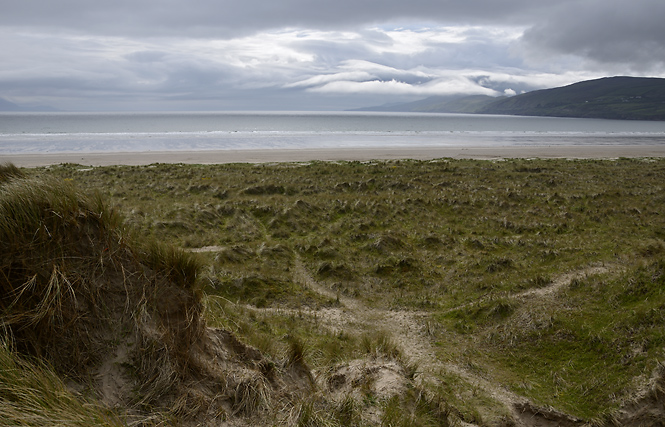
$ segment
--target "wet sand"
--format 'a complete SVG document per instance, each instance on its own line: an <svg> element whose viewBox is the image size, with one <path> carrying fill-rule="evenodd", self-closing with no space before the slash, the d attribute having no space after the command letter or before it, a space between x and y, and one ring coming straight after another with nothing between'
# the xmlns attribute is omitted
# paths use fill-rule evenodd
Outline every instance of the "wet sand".
<svg viewBox="0 0 665 427"><path fill-rule="evenodd" d="M90 166L131 165L144 165L156 163L212 164L225 163L256 163L322 161L358 161L404 159L427 160L442 158L473 159L534 158L599 158L640 157L665 157L665 145L555 145L549 146L474 147L418 147L400 148L388 147L384 148L292 149L193 151L147 152L30 154L0 155L0 163L10 162L20 167L33 167L67 163L73 163Z"/></svg>

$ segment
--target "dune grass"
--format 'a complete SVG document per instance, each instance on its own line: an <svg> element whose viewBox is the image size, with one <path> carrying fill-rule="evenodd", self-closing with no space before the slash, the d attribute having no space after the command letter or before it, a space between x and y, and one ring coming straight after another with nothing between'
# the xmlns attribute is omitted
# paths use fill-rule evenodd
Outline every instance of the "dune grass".
<svg viewBox="0 0 665 427"><path fill-rule="evenodd" d="M101 388L100 366L107 362L113 370L113 359L121 346L126 357L116 365L139 366L130 382L136 389L129 404L139 406L164 401L164 395L181 386L177 376L182 368L181 356L200 331L200 290L197 273L202 267L194 255L165 244L145 240L140 243L124 227L122 217L97 193L84 193L72 183L52 178L29 177L9 165L0 168L0 286L0 321L6 379L0 403L16 425L78 425L103 423L103 416L108 418L108 424L119 424L118 418L102 412L103 405L90 405L90 415L84 418L83 411L88 404L61 385L65 381L75 384L91 398L104 398L110 393ZM108 375L120 377L120 371ZM37 387L41 375L43 383Z"/></svg>
<svg viewBox="0 0 665 427"><path fill-rule="evenodd" d="M213 323L232 329L265 352L281 358L290 351L285 335L302 340L307 363L322 369L362 354L362 338L354 333L332 333L310 316L287 310L335 307L340 298L352 298L373 309L426 311L427 332L437 358L461 365L542 405L549 405L588 420L615 410L632 397L663 359L663 263L665 251L665 161L661 159L472 161L444 159L430 162L408 161L281 164L181 165L87 168L72 164L24 171L31 176L48 176L99 192L116 206L141 234L185 248L214 247L201 256L207 260L203 273L208 311ZM551 287L562 275L583 273L549 296L528 292ZM327 294L338 298L324 297L305 283L298 263ZM452 402L459 391L438 387ZM474 418L471 407L461 417Z"/></svg>
<svg viewBox="0 0 665 427"><path fill-rule="evenodd" d="M114 427L125 425L124 420L94 400L77 395L67 388L59 375L42 361L28 359L16 353L11 344L4 339L0 344L0 424L18 426L52 426L56 424L62 426L88 426L92 425Z"/></svg>
<svg viewBox="0 0 665 427"><path fill-rule="evenodd" d="M0 165L0 270L2 274L0 281L0 321L3 333L0 337L0 424L5 425L38 426L85 426L92 425L115 426L124 425L124 420L95 400L76 393L66 387L61 376L43 355L47 353L56 354L60 351L66 352L65 356L85 364L85 350L67 341L67 337L61 336L63 346L53 353L53 334L59 335L63 331L58 327L69 323L72 315L68 302L75 297L75 272L65 271L57 260L69 252L66 243L66 223L75 219L62 213L68 212L74 216L92 214L94 223L103 218L111 224L113 215L107 216L99 210L85 211L77 194L70 186L25 179L24 173L12 165ZM62 360L55 356L52 361L58 363ZM26 271L35 273L24 277ZM85 347L87 343L83 340L79 344Z"/></svg>

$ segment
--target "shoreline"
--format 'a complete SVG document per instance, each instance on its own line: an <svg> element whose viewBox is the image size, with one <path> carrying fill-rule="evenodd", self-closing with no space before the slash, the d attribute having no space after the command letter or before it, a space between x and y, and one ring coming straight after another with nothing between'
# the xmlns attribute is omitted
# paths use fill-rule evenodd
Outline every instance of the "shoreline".
<svg viewBox="0 0 665 427"><path fill-rule="evenodd" d="M420 160L431 160L441 158L472 159L484 160L518 158L608 159L623 157L633 158L656 157L665 157L665 144L663 145L568 145L481 147L477 146L433 147L402 147L307 149L224 150L204 151L109 152L105 153L68 153L4 154L0 155L0 163L10 162L19 167L36 167L72 163L88 166L102 166L125 165L134 166L158 163L207 164L238 163L280 163L318 161L358 161L407 159Z"/></svg>

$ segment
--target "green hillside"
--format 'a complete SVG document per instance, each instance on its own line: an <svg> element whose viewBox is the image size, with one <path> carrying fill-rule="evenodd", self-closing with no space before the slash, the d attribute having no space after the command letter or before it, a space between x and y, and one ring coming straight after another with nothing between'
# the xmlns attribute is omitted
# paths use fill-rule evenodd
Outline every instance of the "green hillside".
<svg viewBox="0 0 665 427"><path fill-rule="evenodd" d="M665 120L665 78L610 77L600 79L580 82L568 86L530 92L509 98L500 99L475 111L476 113L518 115L592 118L644 120Z"/></svg>
<svg viewBox="0 0 665 427"><path fill-rule="evenodd" d="M493 97L485 95L472 95L459 98L447 99L441 102L425 102L427 100L423 100L422 104L411 111L415 112L433 112L456 113L474 113L479 109L483 108L497 99ZM428 98L428 100L436 101L434 98Z"/></svg>
<svg viewBox="0 0 665 427"><path fill-rule="evenodd" d="M435 96L412 102L364 108L360 111L426 112L431 113L468 113L514 115L617 119L642 120L665 120L665 79L659 78L624 77L610 77L580 82L568 86L529 92L517 96L496 98L484 95L458 96L449 97Z"/></svg>
<svg viewBox="0 0 665 427"><path fill-rule="evenodd" d="M470 96L432 96L424 99L406 103L394 103L358 109L355 111L374 111L397 112L441 113L474 113L478 110L495 101L497 98L485 95L472 95Z"/></svg>

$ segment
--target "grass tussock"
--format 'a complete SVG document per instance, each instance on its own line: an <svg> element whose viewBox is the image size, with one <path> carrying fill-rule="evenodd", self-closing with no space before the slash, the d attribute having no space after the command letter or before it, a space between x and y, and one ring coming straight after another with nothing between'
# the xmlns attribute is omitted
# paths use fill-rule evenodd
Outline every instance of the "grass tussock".
<svg viewBox="0 0 665 427"><path fill-rule="evenodd" d="M447 403L439 398L433 397L423 389L417 388L409 389L405 394L393 396L385 405L381 423L386 426L405 427L409 426L428 427L447 427L453 424L450 420L454 418L450 412Z"/></svg>
<svg viewBox="0 0 665 427"><path fill-rule="evenodd" d="M114 235L119 220L114 212L101 206L98 199L92 200L83 197L68 185L54 182L23 179L8 182L0 187L0 269L2 325L12 332L18 348L31 354L52 356L55 367L70 365L69 360L57 360L63 356L82 366L91 364L105 349L96 347L98 339L86 332L90 317L83 314L89 312L101 314L99 304L101 288L88 278L102 277L106 269L114 266L110 255L123 250L120 235Z"/></svg>

